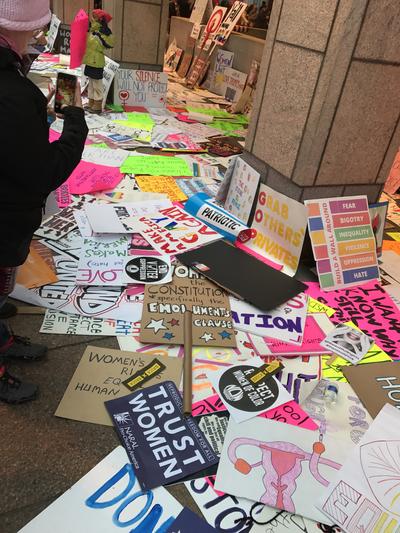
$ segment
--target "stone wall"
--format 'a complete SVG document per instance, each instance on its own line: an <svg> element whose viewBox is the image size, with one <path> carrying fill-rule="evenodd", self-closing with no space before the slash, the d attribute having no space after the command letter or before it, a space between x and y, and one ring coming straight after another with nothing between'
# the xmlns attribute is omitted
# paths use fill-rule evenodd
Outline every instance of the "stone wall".
<svg viewBox="0 0 400 533"><path fill-rule="evenodd" d="M378 198L400 143L399 113L400 109L400 12L398 0L275 0L263 55L254 110L246 143L250 160L256 161L265 181L272 187L298 200L321 197L367 194L371 202Z"/></svg>
<svg viewBox="0 0 400 533"><path fill-rule="evenodd" d="M162 70L163 60L167 36L168 14L168 0L103 0L103 9L111 14L113 19L110 25L115 38L115 48L107 53L111 58L120 63L122 67L139 68L154 70ZM70 23L81 8L88 12L93 8L93 0L53 0L53 9L56 15L65 23Z"/></svg>

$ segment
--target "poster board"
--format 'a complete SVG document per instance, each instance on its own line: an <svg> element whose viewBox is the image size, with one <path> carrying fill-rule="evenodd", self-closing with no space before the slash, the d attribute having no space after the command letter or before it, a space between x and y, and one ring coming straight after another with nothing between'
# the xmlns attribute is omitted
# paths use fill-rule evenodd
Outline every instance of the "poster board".
<svg viewBox="0 0 400 533"><path fill-rule="evenodd" d="M110 426L113 425L104 405L104 401L125 396L130 392L122 383L153 359L145 355L106 348L88 346L85 351L57 408L55 416L92 423ZM146 383L146 387L167 380L172 380L179 386L182 370L182 359L158 356L159 361L167 368L159 374Z"/></svg>
<svg viewBox="0 0 400 533"><path fill-rule="evenodd" d="M134 521L136 527L140 527L144 531L149 531L154 527L160 527L165 530L175 519L182 509L181 504L171 495L161 487L145 493L141 489L135 474L134 470L123 447L118 446L83 477L61 496L34 519L21 529L19 533L42 533L47 532L67 533L83 531L87 533L106 533L123 531L126 525L125 515L129 512L130 519ZM131 501L135 498L150 502L144 509L142 507L134 508Z"/></svg>
<svg viewBox="0 0 400 533"><path fill-rule="evenodd" d="M143 70L120 69L115 73L114 90L114 103L130 106L138 106L158 108L166 107L166 98L168 79L168 74L163 72Z"/></svg>

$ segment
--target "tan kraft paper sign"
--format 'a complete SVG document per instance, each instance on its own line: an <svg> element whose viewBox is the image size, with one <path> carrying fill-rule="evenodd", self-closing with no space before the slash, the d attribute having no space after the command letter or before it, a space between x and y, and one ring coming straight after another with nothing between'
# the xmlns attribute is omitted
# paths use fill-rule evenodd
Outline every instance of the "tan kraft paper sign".
<svg viewBox="0 0 400 533"><path fill-rule="evenodd" d="M55 413L56 416L87 422L111 426L113 424L104 406L105 401L121 397L130 394L129 390L121 383L152 361L154 357L149 355L92 346L88 346L83 355ZM163 356L157 356L158 360L164 364L167 369L145 383L147 387L163 381L172 380L179 388L182 371L182 359Z"/></svg>

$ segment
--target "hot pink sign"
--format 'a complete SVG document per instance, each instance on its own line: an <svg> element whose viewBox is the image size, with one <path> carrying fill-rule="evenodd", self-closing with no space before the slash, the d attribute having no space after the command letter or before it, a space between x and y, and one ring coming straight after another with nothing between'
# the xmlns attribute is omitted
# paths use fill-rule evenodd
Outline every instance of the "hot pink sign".
<svg viewBox="0 0 400 533"><path fill-rule="evenodd" d="M318 425L308 416L294 400L272 409L258 416L305 428L307 429L314 430L318 429ZM225 410L226 408L218 394L214 395L196 402L192 406L192 415L197 416Z"/></svg>
<svg viewBox="0 0 400 533"><path fill-rule="evenodd" d="M71 194L82 194L110 189L112 189L122 180L123 176L118 167L111 167L90 163L82 160L68 179L68 185Z"/></svg>
<svg viewBox="0 0 400 533"><path fill-rule="evenodd" d="M336 324L351 321L365 333L373 337L377 345L387 353L394 360L400 360L400 313L397 307L378 281L371 281L366 284L346 289L335 290L327 292L321 291L318 282L307 282L308 288L306 292L312 297L336 310L335 314L331 317L331 321Z"/></svg>
<svg viewBox="0 0 400 533"><path fill-rule="evenodd" d="M77 14L71 25L70 54L70 69L81 67L82 61L86 51L87 35L89 27L89 18L86 12L81 9Z"/></svg>

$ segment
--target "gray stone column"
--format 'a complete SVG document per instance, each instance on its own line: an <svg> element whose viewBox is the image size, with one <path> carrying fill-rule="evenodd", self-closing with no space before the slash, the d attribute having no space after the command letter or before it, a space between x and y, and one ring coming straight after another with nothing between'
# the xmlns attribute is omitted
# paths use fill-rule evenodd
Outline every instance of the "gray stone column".
<svg viewBox="0 0 400 533"><path fill-rule="evenodd" d="M249 159L261 170L264 182L280 192L298 200L321 197L366 194L372 202L378 198L400 143L400 15L399 0L275 0L264 50L255 103L246 144Z"/></svg>
<svg viewBox="0 0 400 533"><path fill-rule="evenodd" d="M168 0L103 0L103 9L110 13L113 17L111 25L115 40L115 47L109 54L111 58L120 63L122 67L138 68L152 70L162 70L167 36L168 14Z"/></svg>
<svg viewBox="0 0 400 533"><path fill-rule="evenodd" d="M110 25L115 38L115 47L106 54L119 63L124 67L139 68L153 70L162 70L164 53L166 44L168 19L168 0L103 0L103 9L111 14L113 19ZM94 0L53 0L53 10L63 23L71 23L79 9L84 9L87 13L93 9Z"/></svg>

